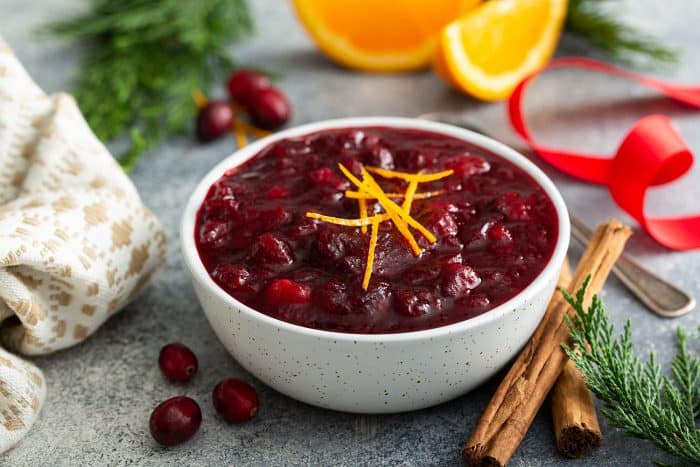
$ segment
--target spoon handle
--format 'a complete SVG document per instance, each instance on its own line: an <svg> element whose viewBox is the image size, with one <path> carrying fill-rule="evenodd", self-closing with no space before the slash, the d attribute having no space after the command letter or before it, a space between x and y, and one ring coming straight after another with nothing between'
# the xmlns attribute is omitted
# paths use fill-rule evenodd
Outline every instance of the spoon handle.
<svg viewBox="0 0 700 467"><path fill-rule="evenodd" d="M623 253L617 261L614 267L613 272L634 295L655 314L668 318L673 318L681 316L692 310L696 305L695 299L647 270ZM572 234L576 239L585 244L590 240L592 233L581 221L571 216L571 228Z"/></svg>

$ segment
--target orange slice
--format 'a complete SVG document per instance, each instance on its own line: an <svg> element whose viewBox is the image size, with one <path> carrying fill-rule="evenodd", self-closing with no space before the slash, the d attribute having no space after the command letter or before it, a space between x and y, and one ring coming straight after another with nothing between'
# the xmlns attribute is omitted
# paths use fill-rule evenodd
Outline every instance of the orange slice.
<svg viewBox="0 0 700 467"><path fill-rule="evenodd" d="M558 41L566 15L568 0L490 0L478 8L447 25L440 35L440 49L435 60L437 74L447 76L447 80L469 94L483 100L498 100L507 98L522 79L546 65L554 51Z"/></svg>
<svg viewBox="0 0 700 467"><path fill-rule="evenodd" d="M423 68L431 62L437 46L439 32L448 22L481 4L482 0L291 0L299 18L321 51L336 63L352 68L370 71L403 71Z"/></svg>

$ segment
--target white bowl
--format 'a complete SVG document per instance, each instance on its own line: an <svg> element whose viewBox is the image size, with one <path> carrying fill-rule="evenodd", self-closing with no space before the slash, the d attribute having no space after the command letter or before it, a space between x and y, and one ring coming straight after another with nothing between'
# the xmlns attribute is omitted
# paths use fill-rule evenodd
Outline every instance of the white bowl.
<svg viewBox="0 0 700 467"><path fill-rule="evenodd" d="M568 246L570 231L568 214L561 196L549 178L531 162L511 148L482 135L452 126L406 118L371 117L330 120L289 129L264 138L236 152L219 164L205 176L192 195L186 207L181 224L181 247L200 303L215 333L234 358L244 367L267 385L293 398L313 405L342 411L364 413L392 413L419 409L441 403L462 395L485 381L505 365L525 344L540 321L554 289ZM462 322L423 331L388 334L354 334L324 331L291 324L256 311L230 296L212 280L200 259L194 241L195 216L209 188L229 169L243 163L274 141L327 129L365 126L384 126L427 130L461 139L499 155L525 170L543 188L554 204L559 220L557 241L552 257L532 283L510 300L483 314Z"/></svg>

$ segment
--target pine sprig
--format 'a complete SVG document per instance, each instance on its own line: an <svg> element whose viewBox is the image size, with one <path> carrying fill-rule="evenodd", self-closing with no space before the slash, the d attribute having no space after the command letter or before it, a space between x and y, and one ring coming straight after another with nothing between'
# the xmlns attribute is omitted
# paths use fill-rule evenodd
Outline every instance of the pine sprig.
<svg viewBox="0 0 700 467"><path fill-rule="evenodd" d="M646 65L652 63L668 63L675 62L678 58L678 51L661 43L657 38L639 31L633 27L611 16L604 11L604 4L608 0L569 0L569 6L565 26L566 32L579 38L602 51L612 58L628 65Z"/></svg>
<svg viewBox="0 0 700 467"><path fill-rule="evenodd" d="M127 171L134 167L142 152L168 136L182 133L187 129L195 111L190 92L196 88L206 88L224 73L234 67L228 52L228 46L252 33L252 20L245 0L199 0L193 1L171 0L89 0L89 11L77 17L49 25L49 30L60 37L89 45L76 82L74 92L82 111L91 127L100 139L109 141L127 132L131 135L131 147L118 158Z"/></svg>
<svg viewBox="0 0 700 467"><path fill-rule="evenodd" d="M575 298L563 293L576 312L573 320L566 319L571 332L573 347L564 346L566 352L582 372L589 387L604 404L602 412L612 425L623 430L625 434L649 440L660 449L687 461L700 463L700 432L695 421L700 405L700 358L689 353L687 344L688 336L682 329L678 328L678 352L671 366L671 376L665 376L652 351L647 362L643 363L634 353L632 342L631 322L628 320L621 335L615 336L614 329L598 296L594 296L590 307L585 310L584 301L586 282Z"/></svg>

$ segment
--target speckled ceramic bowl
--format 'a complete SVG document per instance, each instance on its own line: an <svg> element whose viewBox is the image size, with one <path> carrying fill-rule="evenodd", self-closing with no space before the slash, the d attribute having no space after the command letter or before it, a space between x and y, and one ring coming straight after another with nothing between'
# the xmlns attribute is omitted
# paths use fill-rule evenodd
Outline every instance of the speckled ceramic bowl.
<svg viewBox="0 0 700 467"><path fill-rule="evenodd" d="M277 133L238 151L215 167L199 184L186 206L181 227L181 246L198 297L205 313L219 339L238 362L263 382L289 396L312 405L349 412L374 413L402 412L431 406L460 396L483 382L504 366L524 345L540 321L555 285L569 242L569 220L565 205L558 191L544 173L524 157L506 146L484 136L452 126L412 119L373 117L334 120L306 125ZM273 141L327 129L363 126L389 126L427 130L462 139L493 152L521 167L541 185L553 202L559 218L559 231L554 253L542 272L531 284L513 298L480 316L451 325L422 331L391 334L349 334L312 329L284 322L256 311L230 296L213 281L199 258L194 239L195 216L209 188L225 171L246 161Z"/></svg>

